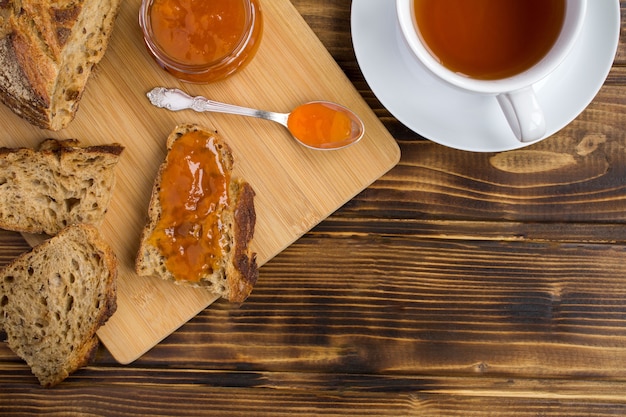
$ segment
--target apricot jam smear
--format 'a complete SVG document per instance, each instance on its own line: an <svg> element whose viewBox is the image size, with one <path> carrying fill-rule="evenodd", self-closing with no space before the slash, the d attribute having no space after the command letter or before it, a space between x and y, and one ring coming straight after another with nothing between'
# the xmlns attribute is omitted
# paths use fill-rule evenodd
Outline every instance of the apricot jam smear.
<svg viewBox="0 0 626 417"><path fill-rule="evenodd" d="M167 267L177 280L198 282L201 277L211 273L216 269L219 255L228 243L221 240L223 224L220 216L221 208L229 203L228 185L230 181L230 174L221 159L216 138L198 131L187 133L176 140L169 151L161 178L159 200L162 212L149 242L158 249L167 261Z"/></svg>

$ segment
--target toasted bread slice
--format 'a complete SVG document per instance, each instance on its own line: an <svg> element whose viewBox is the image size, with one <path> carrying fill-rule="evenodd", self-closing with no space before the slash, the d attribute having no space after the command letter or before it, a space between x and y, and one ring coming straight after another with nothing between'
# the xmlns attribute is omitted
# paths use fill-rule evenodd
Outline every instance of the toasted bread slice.
<svg viewBox="0 0 626 417"><path fill-rule="evenodd" d="M65 229L57 235L17 258L0 272L0 325L7 335L9 347L19 356L26 361L42 385L48 387L56 385L77 369L91 361L98 346L96 332L116 310L116 292L117 260L109 245L102 239L97 229L89 225L75 225Z"/></svg>
<svg viewBox="0 0 626 417"><path fill-rule="evenodd" d="M120 5L122 0L5 0L0 2L0 99L14 112L36 126L56 131L64 128L73 120L88 79L94 66L100 61L106 50Z"/></svg>
<svg viewBox="0 0 626 417"><path fill-rule="evenodd" d="M177 126L167 139L167 157L160 167L154 183L148 214L148 221L143 231L136 263L136 272L142 276L155 276L184 285L205 288L230 301L242 302L247 298L258 278L256 258L249 245L253 237L256 219L253 188L246 182L232 177L233 158L230 147L215 133L194 125Z"/></svg>
<svg viewBox="0 0 626 417"><path fill-rule="evenodd" d="M118 144L100 146L80 147L77 140L60 141L49 139L41 143L38 150L26 148L0 148L0 228L21 232L55 234L70 224L87 223L98 225L103 219L110 201L115 180L115 169L124 148Z"/></svg>

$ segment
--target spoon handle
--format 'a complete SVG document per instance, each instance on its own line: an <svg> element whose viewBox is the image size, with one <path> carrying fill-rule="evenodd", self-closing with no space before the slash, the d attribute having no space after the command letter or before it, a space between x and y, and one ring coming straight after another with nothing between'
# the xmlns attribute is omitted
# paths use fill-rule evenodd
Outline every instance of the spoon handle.
<svg viewBox="0 0 626 417"><path fill-rule="evenodd" d="M214 112L232 114L260 118L273 121L281 124L286 125L288 114L276 113L213 101L201 96L197 96L193 97L178 89L169 89L162 87L157 87L147 93L147 97L154 106L174 111L189 109L199 112Z"/></svg>

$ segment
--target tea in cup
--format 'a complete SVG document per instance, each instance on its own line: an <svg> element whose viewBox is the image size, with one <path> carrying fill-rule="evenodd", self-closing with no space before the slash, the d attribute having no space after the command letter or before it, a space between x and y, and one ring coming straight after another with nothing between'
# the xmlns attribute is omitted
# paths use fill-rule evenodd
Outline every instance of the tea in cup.
<svg viewBox="0 0 626 417"><path fill-rule="evenodd" d="M434 75L451 85L470 93L494 95L498 102L515 136L522 142L532 142L545 136L546 126L544 114L534 92L534 85L552 73L564 60L576 42L583 25L588 0L396 0L396 9L401 34L412 55Z"/></svg>

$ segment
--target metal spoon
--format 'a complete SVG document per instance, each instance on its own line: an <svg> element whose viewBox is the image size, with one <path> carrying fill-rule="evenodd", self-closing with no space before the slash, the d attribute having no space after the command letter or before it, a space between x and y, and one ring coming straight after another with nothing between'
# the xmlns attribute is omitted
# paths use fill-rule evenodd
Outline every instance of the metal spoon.
<svg viewBox="0 0 626 417"><path fill-rule="evenodd" d="M146 94L154 106L174 111L189 109L199 112L215 112L233 114L264 119L276 122L286 127L297 141L308 148L328 150L344 148L359 141L364 136L364 125L360 118L348 109L335 103L323 101L313 102L322 104L328 108L346 115L350 121L350 132L343 138L332 140L321 140L315 143L304 138L297 138L290 128L288 123L291 113L279 113L248 108L214 101L201 96L193 97L178 89L167 89L163 87L157 87ZM298 107L301 107L312 103L307 103Z"/></svg>

